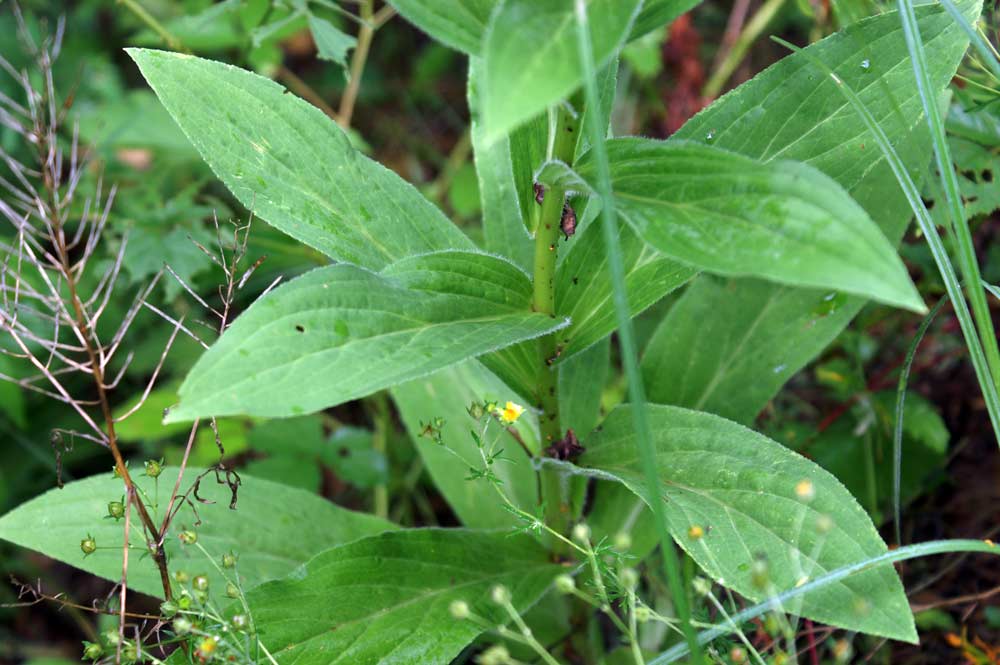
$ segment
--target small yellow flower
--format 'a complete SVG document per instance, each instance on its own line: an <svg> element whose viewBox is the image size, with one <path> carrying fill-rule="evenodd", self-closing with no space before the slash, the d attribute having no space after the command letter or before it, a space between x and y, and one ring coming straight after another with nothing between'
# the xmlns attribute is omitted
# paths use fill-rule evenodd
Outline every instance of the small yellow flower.
<svg viewBox="0 0 1000 665"><path fill-rule="evenodd" d="M524 407L511 401L507 401L503 409L499 410L499 416L502 421L507 424L511 424L517 421L524 411Z"/></svg>
<svg viewBox="0 0 1000 665"><path fill-rule="evenodd" d="M689 538L693 540L698 540L704 536L704 530L701 526L696 525L689 527L688 534Z"/></svg>
<svg viewBox="0 0 1000 665"><path fill-rule="evenodd" d="M812 482L806 478L798 482L795 487L795 492L799 499L809 502L815 497L815 488Z"/></svg>

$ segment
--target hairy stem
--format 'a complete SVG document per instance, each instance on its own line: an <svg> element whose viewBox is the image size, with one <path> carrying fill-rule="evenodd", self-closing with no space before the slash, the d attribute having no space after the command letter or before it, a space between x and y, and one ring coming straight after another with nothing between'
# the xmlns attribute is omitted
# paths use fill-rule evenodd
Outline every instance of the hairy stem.
<svg viewBox="0 0 1000 665"><path fill-rule="evenodd" d="M555 317L555 275L561 222L566 191L553 187L545 190L538 227L535 232L535 245L533 275L533 310ZM552 366L559 352L556 332L542 337L539 343L540 353L538 365L536 403L541 413L539 417L543 449L562 438L558 402L558 373ZM571 513L567 486L559 470L543 467L541 471L542 498L545 504L545 522L558 533L567 533ZM550 130L551 158L571 164L577 140L579 120L567 108L559 107L553 111L554 119ZM557 540L553 545L562 549Z"/></svg>

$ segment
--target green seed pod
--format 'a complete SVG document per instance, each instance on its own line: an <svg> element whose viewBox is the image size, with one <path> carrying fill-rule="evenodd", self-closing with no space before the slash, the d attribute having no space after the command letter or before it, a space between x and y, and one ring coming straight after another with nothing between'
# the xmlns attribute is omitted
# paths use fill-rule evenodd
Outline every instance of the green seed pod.
<svg viewBox="0 0 1000 665"><path fill-rule="evenodd" d="M138 648L135 643L126 641L123 645L121 653L123 662L134 662L138 660Z"/></svg>
<svg viewBox="0 0 1000 665"><path fill-rule="evenodd" d="M178 606L175 602L171 601L166 601L163 603L161 603L160 608L161 614L166 617L171 617L175 615L179 610Z"/></svg>
<svg viewBox="0 0 1000 665"><path fill-rule="evenodd" d="M178 607L182 610L187 610L191 607L193 600L189 593L185 590L182 594L177 600Z"/></svg>
<svg viewBox="0 0 1000 665"><path fill-rule="evenodd" d="M769 566L767 560L763 558L756 558L751 565L751 582L755 588L762 591L767 589L770 585L769 572Z"/></svg>
<svg viewBox="0 0 1000 665"><path fill-rule="evenodd" d="M635 589L638 584L638 580L639 580L637 572L631 568L626 568L619 574L619 579L623 587L629 590Z"/></svg>
<svg viewBox="0 0 1000 665"><path fill-rule="evenodd" d="M116 520L117 521L124 517L125 511L124 503L120 501L110 501L107 506L108 516Z"/></svg>
<svg viewBox="0 0 1000 665"><path fill-rule="evenodd" d="M187 583L190 579L189 573L183 570L176 570L173 574L175 581L181 584Z"/></svg>
<svg viewBox="0 0 1000 665"><path fill-rule="evenodd" d="M590 527L583 523L578 523L573 529L572 534L574 539L582 543L588 543L590 539L591 533Z"/></svg>
<svg viewBox="0 0 1000 665"><path fill-rule="evenodd" d="M207 577L203 575L199 575L192 579L192 586L195 590L204 592L208 590L209 585L209 581Z"/></svg>
<svg viewBox="0 0 1000 665"><path fill-rule="evenodd" d="M457 620L464 620L468 618L470 614L470 609L467 603L461 600L454 600L449 607L449 611L453 618Z"/></svg>
<svg viewBox="0 0 1000 665"><path fill-rule="evenodd" d="M163 460L148 460L144 463L145 469L145 475L152 478L156 478L163 473Z"/></svg>
<svg viewBox="0 0 1000 665"><path fill-rule="evenodd" d="M196 532L189 530L183 530L178 536L181 542L186 545L194 545L197 541L197 536Z"/></svg>
<svg viewBox="0 0 1000 665"><path fill-rule="evenodd" d="M181 618L175 619L173 623L173 630L179 635L184 635L191 631L193 627L191 621L182 617Z"/></svg>
<svg viewBox="0 0 1000 665"><path fill-rule="evenodd" d="M80 546L81 550L85 556L92 554L96 551L97 547L96 540L92 536L88 535L86 538L81 541Z"/></svg>
<svg viewBox="0 0 1000 665"><path fill-rule="evenodd" d="M575 588L575 581L571 576L563 574L557 577L554 582L556 588L560 593L567 594L572 592Z"/></svg>
<svg viewBox="0 0 1000 665"><path fill-rule="evenodd" d="M473 402L468 409L468 413L474 420L478 420L482 418L486 412L484 405L478 402Z"/></svg>
<svg viewBox="0 0 1000 665"><path fill-rule="evenodd" d="M233 553L228 553L223 555L222 560L222 566L227 569L231 569L234 568L237 562L237 556Z"/></svg>
<svg viewBox="0 0 1000 665"><path fill-rule="evenodd" d="M233 582L228 582L226 588L226 596L230 598L240 598L240 591L238 587Z"/></svg>
<svg viewBox="0 0 1000 665"><path fill-rule="evenodd" d="M630 534L626 532L620 532L615 535L613 544L615 549L620 552L628 551L632 545L632 540Z"/></svg>
<svg viewBox="0 0 1000 665"><path fill-rule="evenodd" d="M502 585L495 585L491 591L491 597L494 602L501 605L504 605L511 602L511 595L509 589Z"/></svg>
<svg viewBox="0 0 1000 665"><path fill-rule="evenodd" d="M243 631L248 627L249 623L247 616L242 614L237 614L232 617L231 622L234 628L238 631Z"/></svg>
<svg viewBox="0 0 1000 665"><path fill-rule="evenodd" d="M639 623L645 623L649 621L652 617L651 611L648 607L644 605L639 605L635 610L636 621Z"/></svg>
<svg viewBox="0 0 1000 665"><path fill-rule="evenodd" d="M102 657L104 653L104 648L98 643L88 642L84 642L83 658L90 660L97 660Z"/></svg>

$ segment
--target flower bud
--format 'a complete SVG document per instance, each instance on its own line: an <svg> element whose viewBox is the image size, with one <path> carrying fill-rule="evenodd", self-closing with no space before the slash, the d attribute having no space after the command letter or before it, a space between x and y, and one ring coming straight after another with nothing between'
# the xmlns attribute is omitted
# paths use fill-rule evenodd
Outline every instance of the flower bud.
<svg viewBox="0 0 1000 665"><path fill-rule="evenodd" d="M504 585L495 585L491 591L491 597L493 601L498 604L503 605L510 603L511 599L510 591Z"/></svg>
<svg viewBox="0 0 1000 665"><path fill-rule="evenodd" d="M242 614L237 614L232 617L231 622L233 626L236 630L241 631L245 630L249 624L247 616Z"/></svg>
<svg viewBox="0 0 1000 665"><path fill-rule="evenodd" d="M240 598L240 591L238 587L233 582L228 582L226 588L226 596L230 598Z"/></svg>
<svg viewBox="0 0 1000 665"><path fill-rule="evenodd" d="M623 587L628 590L635 589L638 584L638 573L632 568L624 568L619 575L619 579Z"/></svg>
<svg viewBox="0 0 1000 665"><path fill-rule="evenodd" d="M651 611L648 607L644 605L639 605L635 610L636 621L639 623L645 623L649 621L652 617Z"/></svg>
<svg viewBox="0 0 1000 665"><path fill-rule="evenodd" d="M191 621L183 617L173 620L173 626L174 632L179 635L183 635L189 633L193 627Z"/></svg>
<svg viewBox="0 0 1000 665"><path fill-rule="evenodd" d="M127 641L123 643L121 653L123 662L135 662L138 658L138 648L135 642Z"/></svg>
<svg viewBox="0 0 1000 665"><path fill-rule="evenodd" d="M615 535L613 545L615 550L622 552L628 551L632 545L632 540L629 533L624 531L618 533Z"/></svg>
<svg viewBox="0 0 1000 665"><path fill-rule="evenodd" d="M191 608L192 602L192 598L188 592L184 590L177 600L178 607L182 610L187 610Z"/></svg>
<svg viewBox="0 0 1000 665"><path fill-rule="evenodd" d="M163 472L162 460L148 460L144 463L145 469L145 475L152 478L157 478Z"/></svg>
<svg viewBox="0 0 1000 665"><path fill-rule="evenodd" d="M502 645L496 645L489 648L478 657L478 663L481 665L505 665L510 663L510 655L508 650Z"/></svg>
<svg viewBox="0 0 1000 665"><path fill-rule="evenodd" d="M92 536L88 535L87 538L83 539L80 544L80 548L84 555L85 556L92 554L96 551L97 547L96 540Z"/></svg>
<svg viewBox="0 0 1000 665"><path fill-rule="evenodd" d="M574 526L572 534L574 539L585 544L590 542L591 531L588 525L584 523L579 523Z"/></svg>
<svg viewBox="0 0 1000 665"><path fill-rule="evenodd" d="M453 600L449 606L449 611L453 618L457 620L464 620L468 618L470 614L470 609L467 603L461 600Z"/></svg>
<svg viewBox="0 0 1000 665"><path fill-rule="evenodd" d="M106 644L112 646L117 646L121 639L116 629L108 629L101 634Z"/></svg>
<svg viewBox="0 0 1000 665"><path fill-rule="evenodd" d="M180 609L176 603L172 601L166 601L160 604L160 608L161 614L166 617L171 617L175 615Z"/></svg>
<svg viewBox="0 0 1000 665"><path fill-rule="evenodd" d="M178 536L180 541L185 545L194 545L197 541L197 536L196 532L189 530L182 530Z"/></svg>
<svg viewBox="0 0 1000 665"><path fill-rule="evenodd" d="M223 555L222 560L222 564L223 568L229 569L234 568L237 562L237 556L233 553L228 553Z"/></svg>
<svg viewBox="0 0 1000 665"><path fill-rule="evenodd" d="M815 487L812 481L808 479L802 479L795 486L795 492L797 497L802 501L809 502L815 498Z"/></svg>
<svg viewBox="0 0 1000 665"><path fill-rule="evenodd" d="M741 665L747 662L747 656L746 652L743 648L738 646L734 646L730 652L730 658L731 662L735 665Z"/></svg>
<svg viewBox="0 0 1000 665"><path fill-rule="evenodd" d="M187 583L190 579L189 573L183 570L178 570L173 573L175 581L181 584Z"/></svg>
<svg viewBox="0 0 1000 665"><path fill-rule="evenodd" d="M192 579L192 586L195 590L204 592L208 590L209 585L209 581L207 577L203 575L199 575Z"/></svg>
<svg viewBox="0 0 1000 665"><path fill-rule="evenodd" d="M698 576L692 582L692 587L696 593L702 596L707 596L711 591L711 583L708 579Z"/></svg>
<svg viewBox="0 0 1000 665"><path fill-rule="evenodd" d="M116 520L120 520L125 515L125 507L123 502L119 501L110 501L107 506L108 516Z"/></svg>
<svg viewBox="0 0 1000 665"><path fill-rule="evenodd" d="M560 593L567 594L572 592L575 588L575 580L569 575L564 574L557 577L554 582L556 588Z"/></svg>
<svg viewBox="0 0 1000 665"><path fill-rule="evenodd" d="M473 402L468 408L468 412L471 417L475 420L481 419L485 413L485 409L482 403L477 402Z"/></svg>

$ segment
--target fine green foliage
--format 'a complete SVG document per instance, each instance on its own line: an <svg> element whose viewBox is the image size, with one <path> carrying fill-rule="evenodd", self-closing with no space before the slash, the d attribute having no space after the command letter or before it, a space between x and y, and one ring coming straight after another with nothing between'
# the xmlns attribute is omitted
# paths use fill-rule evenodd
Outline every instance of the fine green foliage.
<svg viewBox="0 0 1000 665"><path fill-rule="evenodd" d="M215 569L200 552L181 544L176 534L202 520L197 529L198 541L214 558L237 552L239 559L239 572L247 588L286 575L317 554L332 547L397 528L389 522L367 514L344 510L315 494L243 474L235 511L230 509L232 495L227 485L217 483L215 474L210 472L201 482L197 495L212 505L195 500L197 516L188 505L182 506L164 543L175 570L185 570L192 575L207 574L219 589L225 588ZM108 502L121 496L122 480L109 473L68 483L61 489L53 489L0 517L0 538L38 552L114 582L122 580L122 522L108 518ZM163 591L155 564L142 554L146 544L132 534L128 581L128 588L162 598ZM136 474L137 485L159 506L161 519L177 469L168 466L157 480ZM99 549L84 557L79 545L82 537L92 535ZM182 486L186 489L205 469L187 468Z"/></svg>
<svg viewBox="0 0 1000 665"><path fill-rule="evenodd" d="M248 601L256 619L268 628L263 640L280 661L302 665L327 665L331 663L420 663L424 665L447 665L482 629L472 622L456 620L448 611L452 601L465 601L474 613L490 620L495 625L507 621L506 613L488 597L492 586L503 585L510 591L513 606L523 612L533 605L563 568L550 562L544 549L526 537L511 537L507 534L453 529L413 529L369 538L324 552L286 580L267 584L248 594Z"/></svg>
<svg viewBox="0 0 1000 665"><path fill-rule="evenodd" d="M577 54L573 0L505 0L492 15L483 43L484 72L482 118L488 144L501 138L515 128L571 94L583 81L583 72ZM587 0L586 5L592 22L602 27L594 36L593 49L594 58L599 68L608 63L624 42L641 3L637 0Z"/></svg>
<svg viewBox="0 0 1000 665"><path fill-rule="evenodd" d="M496 499L496 495L487 482L469 482L470 470L482 467L480 455L469 433L477 424L467 411L470 401L480 395L501 403L516 398L507 387L478 362L469 361L422 378L392 388L391 393L402 419L436 486L464 525L474 528L497 528L514 526L516 519ZM536 500L535 478L529 459L512 438L507 438L503 446L504 462L496 466L496 473L512 500L522 509L531 510ZM515 426L530 450L538 452L538 433L525 417ZM432 418L441 418L444 422L440 429L441 443L421 433Z"/></svg>
<svg viewBox="0 0 1000 665"><path fill-rule="evenodd" d="M208 164L243 204L274 226L332 258L375 270L412 254L449 249L472 249L472 243L414 188L386 168L358 153L340 128L315 107L289 94L273 81L231 66L180 54L140 49L128 50L157 95Z"/></svg>
<svg viewBox="0 0 1000 665"><path fill-rule="evenodd" d="M216 345L201 358L180 389L181 405L168 416L173 421L205 416L244 413L269 416L299 415L341 403L443 368L464 359L557 329L563 322L529 311L530 284L526 276L510 263L488 255L458 252L423 255L394 264L378 274L348 265L338 265L315 270L266 295L239 318Z"/></svg>
<svg viewBox="0 0 1000 665"><path fill-rule="evenodd" d="M883 553L886 548L866 513L839 481L823 469L764 436L713 415L672 407L648 406L664 511L673 537L710 577L752 599L762 599L773 592L780 592L846 564ZM890 568L862 574L802 599L802 603L785 609L826 623L902 640L917 641L909 606L900 581ZM643 472L635 451L634 434L626 408L612 412L597 435L591 438L579 465L617 478L647 502ZM767 561L771 585L755 586L749 564L759 556Z"/></svg>
<svg viewBox="0 0 1000 665"><path fill-rule="evenodd" d="M763 164L742 156L693 142L662 142L631 138L607 142L616 208L642 238L663 254L714 273L756 276L787 284L831 288L867 296L922 312L924 307L902 263L888 241L860 207L832 180L810 167L794 162L773 160ZM595 175L594 166L586 154L579 166L580 174L589 182Z"/></svg>

